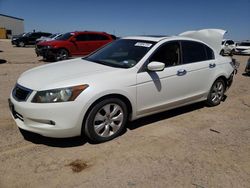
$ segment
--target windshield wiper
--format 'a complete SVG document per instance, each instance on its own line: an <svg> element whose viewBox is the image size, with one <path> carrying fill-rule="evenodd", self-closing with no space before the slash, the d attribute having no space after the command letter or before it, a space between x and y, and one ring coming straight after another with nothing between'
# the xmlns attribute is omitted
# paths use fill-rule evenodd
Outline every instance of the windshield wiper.
<svg viewBox="0 0 250 188"><path fill-rule="evenodd" d="M127 66L126 66L118 64L115 64L107 61L95 60L86 58L82 58L82 59L93 62L104 65L118 68L129 68L128 64Z"/></svg>

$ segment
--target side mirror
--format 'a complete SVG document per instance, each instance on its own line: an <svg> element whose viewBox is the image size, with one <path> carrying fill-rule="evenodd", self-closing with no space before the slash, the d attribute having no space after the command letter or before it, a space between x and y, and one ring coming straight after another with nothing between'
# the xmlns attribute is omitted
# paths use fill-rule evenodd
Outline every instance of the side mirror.
<svg viewBox="0 0 250 188"><path fill-rule="evenodd" d="M76 38L73 38L69 41L74 42L76 41Z"/></svg>
<svg viewBox="0 0 250 188"><path fill-rule="evenodd" d="M161 62L158 62L155 61L151 62L147 65L147 69L150 71L163 71L165 67L165 64Z"/></svg>

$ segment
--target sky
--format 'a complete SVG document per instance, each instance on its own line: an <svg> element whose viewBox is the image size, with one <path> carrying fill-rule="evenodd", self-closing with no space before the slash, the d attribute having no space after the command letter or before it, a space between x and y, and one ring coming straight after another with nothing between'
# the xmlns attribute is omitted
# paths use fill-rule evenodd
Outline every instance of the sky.
<svg viewBox="0 0 250 188"><path fill-rule="evenodd" d="M174 0L176 1L168 0L92 0L24 0L0 0L0 14L4 14L24 19L25 31L28 32L33 30L50 32L54 33L59 32L82 31L86 30L97 31L104 31L121 37L131 35L176 35L185 31L192 30L197 30L207 28L216 28L223 29L228 31L225 37L236 40L250 40L250 0L209 0L205 1L199 0Z"/></svg>

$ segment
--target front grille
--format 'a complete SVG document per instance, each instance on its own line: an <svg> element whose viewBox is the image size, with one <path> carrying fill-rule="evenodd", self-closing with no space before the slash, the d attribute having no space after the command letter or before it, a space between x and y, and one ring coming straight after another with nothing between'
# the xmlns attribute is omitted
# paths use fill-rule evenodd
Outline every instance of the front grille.
<svg viewBox="0 0 250 188"><path fill-rule="evenodd" d="M244 51L246 49L238 48L236 49L239 51Z"/></svg>
<svg viewBox="0 0 250 188"><path fill-rule="evenodd" d="M36 47L39 51L40 50L46 49L46 46L40 45L36 45Z"/></svg>
<svg viewBox="0 0 250 188"><path fill-rule="evenodd" d="M14 98L18 101L26 101L30 94L31 94L32 90L29 89L24 87L17 84L16 84L15 88L13 90L12 94Z"/></svg>

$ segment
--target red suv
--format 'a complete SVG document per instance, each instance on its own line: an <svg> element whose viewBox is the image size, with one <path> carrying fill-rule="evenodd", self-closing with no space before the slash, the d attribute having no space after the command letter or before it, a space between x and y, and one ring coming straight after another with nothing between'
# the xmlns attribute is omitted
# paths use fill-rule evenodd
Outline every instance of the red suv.
<svg viewBox="0 0 250 188"><path fill-rule="evenodd" d="M75 32L71 32L63 34L63 35L55 40L42 42L38 43L35 50L37 55L40 56L48 60L62 60L66 59L70 56L83 55L83 56L88 54L96 50L106 44L116 39L116 37L112 35L103 32L83 31L81 32L77 31Z"/></svg>

